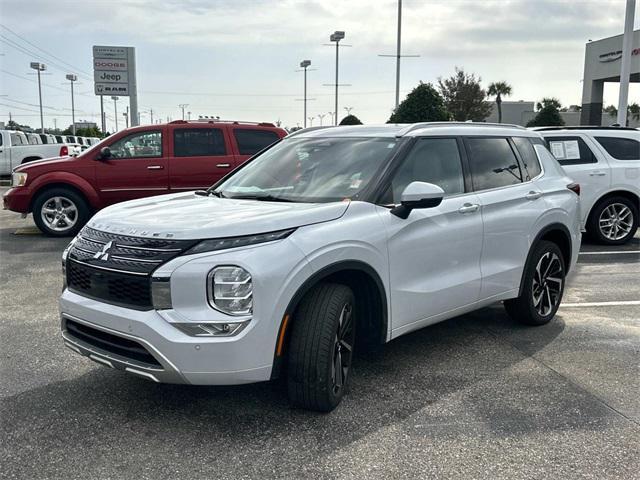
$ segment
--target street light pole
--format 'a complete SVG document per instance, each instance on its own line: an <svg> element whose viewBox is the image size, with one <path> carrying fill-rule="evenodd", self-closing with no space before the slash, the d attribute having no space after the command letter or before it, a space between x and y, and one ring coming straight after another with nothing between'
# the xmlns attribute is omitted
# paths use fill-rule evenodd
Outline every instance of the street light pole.
<svg viewBox="0 0 640 480"><path fill-rule="evenodd" d="M111 99L113 100L114 104L115 125L115 129L117 133L118 130L118 122L117 105L118 97L116 96L112 96Z"/></svg>
<svg viewBox="0 0 640 480"><path fill-rule="evenodd" d="M29 67L37 71L38 80L39 100L40 113L41 125L41 133L44 134L43 110L42 102L41 79L41 71L46 71L46 65L38 62L31 62Z"/></svg>
<svg viewBox="0 0 640 480"><path fill-rule="evenodd" d="M178 105L182 112L182 120L185 120L185 108L190 105L186 104L180 104Z"/></svg>
<svg viewBox="0 0 640 480"><path fill-rule="evenodd" d="M73 74L67 74L66 79L70 81L71 87L71 95L72 117L72 135L76 135L75 113L74 100L74 82L77 81L77 75Z"/></svg>
<svg viewBox="0 0 640 480"><path fill-rule="evenodd" d="M303 114L304 121L304 128L306 128L307 114L307 69L311 64L311 60L304 60L300 63L300 67L303 68L304 74L304 95L303 99L304 107L303 105L304 115Z"/></svg>
<svg viewBox="0 0 640 480"><path fill-rule="evenodd" d="M330 41L335 43L336 50L335 65L335 104L334 108L336 113L334 121L334 125L337 125L338 100L339 80L339 41L345 38L345 31L336 31L330 35Z"/></svg>
<svg viewBox="0 0 640 480"><path fill-rule="evenodd" d="M318 118L320 119L320 126L324 125L323 124L323 118L328 114L318 114Z"/></svg>

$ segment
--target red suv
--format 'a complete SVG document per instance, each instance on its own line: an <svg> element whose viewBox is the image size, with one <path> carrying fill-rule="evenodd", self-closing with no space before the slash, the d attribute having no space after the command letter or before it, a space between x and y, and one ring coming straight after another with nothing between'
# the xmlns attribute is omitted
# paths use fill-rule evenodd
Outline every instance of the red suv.
<svg viewBox="0 0 640 480"><path fill-rule="evenodd" d="M53 236L73 236L96 210L117 202L167 193L207 188L253 155L286 135L286 131L269 123L255 123L228 121L174 121L167 124L135 127L118 132L77 156L64 157L33 162L16 168L12 175L12 188L3 196L4 208L25 214L32 212L35 223L43 233Z"/></svg>

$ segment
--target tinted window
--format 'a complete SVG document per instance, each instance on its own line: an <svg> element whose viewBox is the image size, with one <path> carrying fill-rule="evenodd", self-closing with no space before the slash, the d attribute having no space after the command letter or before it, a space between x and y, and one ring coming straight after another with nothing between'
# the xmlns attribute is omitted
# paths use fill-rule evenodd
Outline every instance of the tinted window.
<svg viewBox="0 0 640 480"><path fill-rule="evenodd" d="M522 175L515 155L507 139L505 138L467 138L466 142L468 149L470 165L474 188L476 190L483 190L517 184L522 182Z"/></svg>
<svg viewBox="0 0 640 480"><path fill-rule="evenodd" d="M178 129L174 130L174 155L177 157L202 156L215 156L226 155L226 150L223 133L220 129L206 128L201 128L197 129Z"/></svg>
<svg viewBox="0 0 640 480"><path fill-rule="evenodd" d="M513 137L513 140L523 161L525 169L525 180L530 180L541 174L541 167L533 146L531 139L522 137Z"/></svg>
<svg viewBox="0 0 640 480"><path fill-rule="evenodd" d="M640 143L639 141L627 138L613 137L594 137L606 151L610 155L614 158L620 160L640 160Z"/></svg>
<svg viewBox="0 0 640 480"><path fill-rule="evenodd" d="M11 135L10 133L11 143L13 145L22 145L26 143L24 142L23 141L23 137L17 134L13 133Z"/></svg>
<svg viewBox="0 0 640 480"><path fill-rule="evenodd" d="M580 137L554 137L546 137L549 150L556 159L562 165L567 165L591 163L597 163L597 160L590 149Z"/></svg>
<svg viewBox="0 0 640 480"><path fill-rule="evenodd" d="M461 160L456 140L452 139L440 138L442 139L419 139L392 179L390 191L384 198L382 203L387 203L399 204L402 192L411 182L418 181L431 183L439 186L448 194L464 193L464 181Z"/></svg>
<svg viewBox="0 0 640 480"><path fill-rule="evenodd" d="M117 141L109 146L112 154L112 158L127 158L162 157L162 137L160 131L148 131L139 133L132 134Z"/></svg>
<svg viewBox="0 0 640 480"><path fill-rule="evenodd" d="M234 135L241 155L252 155L256 153L277 141L279 138L275 132L264 130L240 129L234 129Z"/></svg>

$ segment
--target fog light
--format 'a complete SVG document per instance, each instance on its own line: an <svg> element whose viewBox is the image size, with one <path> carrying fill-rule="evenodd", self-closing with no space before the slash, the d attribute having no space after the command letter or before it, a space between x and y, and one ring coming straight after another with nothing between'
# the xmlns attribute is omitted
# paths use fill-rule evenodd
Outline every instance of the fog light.
<svg viewBox="0 0 640 480"><path fill-rule="evenodd" d="M152 277L151 282L151 290L153 307L157 310L173 309L172 308L170 278L171 277Z"/></svg>
<svg viewBox="0 0 640 480"><path fill-rule="evenodd" d="M196 337L227 337L236 335L242 331L249 322L249 320L241 322L221 323L173 323L174 326L188 335Z"/></svg>

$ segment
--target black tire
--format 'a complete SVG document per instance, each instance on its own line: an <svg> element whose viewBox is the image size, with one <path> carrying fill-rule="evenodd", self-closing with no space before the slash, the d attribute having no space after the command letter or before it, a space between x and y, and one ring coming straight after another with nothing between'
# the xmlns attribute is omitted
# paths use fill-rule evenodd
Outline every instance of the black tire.
<svg viewBox="0 0 640 480"><path fill-rule="evenodd" d="M505 309L511 318L523 324L537 326L546 324L554 317L561 302L565 283L566 264L561 251L555 243L547 241L540 241L534 248L525 269L520 296L504 302ZM553 291L557 285L556 278L560 278L559 291L556 295ZM540 269L543 275L542 282L539 280L538 265L542 265ZM549 268L548 275L544 275L548 264ZM538 292L538 296L536 300L536 292Z"/></svg>
<svg viewBox="0 0 640 480"><path fill-rule="evenodd" d="M638 228L639 216L639 209L638 202L622 196L615 196L604 199L593 208L588 221L587 230L590 237L596 242L607 245L620 245L628 242L633 238ZM606 217L611 210L606 210L615 208L620 209L620 205L628 208L628 215L632 218L626 217L627 222L623 225L626 229L630 225L629 231L622 237L618 239L611 238L613 233L606 227L601 227L601 217Z"/></svg>
<svg viewBox="0 0 640 480"><path fill-rule="evenodd" d="M289 347L287 383L290 402L295 406L322 412L329 412L339 404L344 394L351 369L356 324L355 299L352 290L345 285L330 283L322 283L315 287L305 296L295 314ZM346 310L350 311L350 321L344 321L345 344L336 344L341 320ZM343 368L334 370L336 359L340 359Z"/></svg>
<svg viewBox="0 0 640 480"><path fill-rule="evenodd" d="M45 235L55 237L63 237L74 236L90 218L90 212L89 207L85 199L79 194L72 189L61 187L57 187L48 189L38 194L33 204L32 212L34 221L37 226ZM60 217L57 230L54 224L56 220L56 215L64 215L64 218ZM43 209L50 211L52 208L57 211L49 214L43 213ZM56 207L56 199L61 199L60 208ZM68 219L66 223L64 219Z"/></svg>

